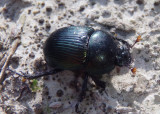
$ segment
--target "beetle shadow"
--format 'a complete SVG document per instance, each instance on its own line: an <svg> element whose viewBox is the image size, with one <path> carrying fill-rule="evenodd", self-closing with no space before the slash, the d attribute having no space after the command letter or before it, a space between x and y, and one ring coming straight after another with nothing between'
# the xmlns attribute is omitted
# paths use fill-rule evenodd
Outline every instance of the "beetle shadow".
<svg viewBox="0 0 160 114"><path fill-rule="evenodd" d="M104 102L103 100L102 102L106 103L107 107L113 107L113 110L115 107L115 110L117 106L117 102L121 104L121 106L128 107L128 106L133 108L134 109L133 107L139 107L135 104L134 104L135 102L142 103L144 100L149 94L150 93L144 92L145 93L141 92L140 93L134 92L134 90L129 91L129 92L125 90L120 90L122 91L116 90L116 89L113 85L111 81L113 76L108 76L105 81L106 83L106 88L104 92L104 94L107 94L103 96L106 97L104 96L108 96L106 98L111 100L107 101Z"/></svg>
<svg viewBox="0 0 160 114"><path fill-rule="evenodd" d="M30 6L31 4L32 3L20 0L4 0L1 4L0 2L0 6L1 6L5 7L3 8L1 13L2 13L5 19L10 19L12 21L17 21L22 11L22 9L23 9Z"/></svg>

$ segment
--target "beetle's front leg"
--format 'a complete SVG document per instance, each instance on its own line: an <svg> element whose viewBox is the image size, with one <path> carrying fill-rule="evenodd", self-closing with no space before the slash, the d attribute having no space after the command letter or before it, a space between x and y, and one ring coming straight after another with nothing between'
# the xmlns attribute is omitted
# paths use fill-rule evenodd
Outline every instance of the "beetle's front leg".
<svg viewBox="0 0 160 114"><path fill-rule="evenodd" d="M29 75L22 72L20 73L18 73L8 68L6 69L9 70L9 71L18 75L25 78L29 79L33 79L45 76L55 74L64 70L61 69L56 69L49 71L44 72L32 75Z"/></svg>

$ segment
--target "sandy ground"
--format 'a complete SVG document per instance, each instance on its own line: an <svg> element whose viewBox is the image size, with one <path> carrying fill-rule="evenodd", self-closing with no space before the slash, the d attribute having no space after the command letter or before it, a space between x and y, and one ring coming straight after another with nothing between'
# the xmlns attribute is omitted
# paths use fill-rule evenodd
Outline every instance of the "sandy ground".
<svg viewBox="0 0 160 114"><path fill-rule="evenodd" d="M12 69L18 72L22 71L31 74L38 72L42 72L49 68L44 61L43 50L43 45L48 36L55 30L66 26L75 25L84 25L92 27L96 29L100 29L107 32L116 33L118 37L127 41L132 45L138 35L142 35L142 41L135 46L132 50L132 54L134 61L132 65L137 68L137 72L134 76L128 68L120 68L119 74L115 69L109 74L104 74L102 80L106 81L106 87L105 92L97 89L89 83L88 88L87 95L83 102L79 105L81 114L108 114L117 113L122 114L126 113L135 114L160 114L160 0L0 0L0 55L1 65L3 59L7 54L12 45L15 40L18 33L21 33L20 36L21 43L12 58L9 62L8 66ZM74 107L79 94L73 86L74 73L70 71L64 71L48 77L37 79L38 84L35 90L27 87L33 84L33 80L27 80L25 81L17 75L6 71L6 77L1 88L0 95L0 113L15 114L58 114L56 113L65 114L75 114ZM82 79L80 78L78 83L82 84ZM24 31L20 31L22 27ZM18 96L22 93L21 97Z"/></svg>

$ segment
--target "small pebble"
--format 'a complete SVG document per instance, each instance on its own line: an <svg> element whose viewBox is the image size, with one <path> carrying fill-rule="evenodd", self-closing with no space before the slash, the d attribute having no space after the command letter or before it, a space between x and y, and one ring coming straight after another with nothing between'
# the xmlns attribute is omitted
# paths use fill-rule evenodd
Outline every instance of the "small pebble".
<svg viewBox="0 0 160 114"><path fill-rule="evenodd" d="M44 23L44 19L40 19L39 21L39 25L40 23L41 25Z"/></svg>
<svg viewBox="0 0 160 114"><path fill-rule="evenodd" d="M63 96L63 91L61 89L57 91L57 96L59 97Z"/></svg>
<svg viewBox="0 0 160 114"><path fill-rule="evenodd" d="M33 12L34 16L35 15L41 12L39 11L41 10L36 10L34 11Z"/></svg>
<svg viewBox="0 0 160 114"><path fill-rule="evenodd" d="M84 6L81 6L79 10L81 12L83 12L85 8Z"/></svg>
<svg viewBox="0 0 160 114"><path fill-rule="evenodd" d="M35 55L32 51L29 55L30 58L34 58L35 56Z"/></svg>
<svg viewBox="0 0 160 114"><path fill-rule="evenodd" d="M46 10L47 12L51 12L52 10L52 8L48 6L47 8L46 6Z"/></svg>

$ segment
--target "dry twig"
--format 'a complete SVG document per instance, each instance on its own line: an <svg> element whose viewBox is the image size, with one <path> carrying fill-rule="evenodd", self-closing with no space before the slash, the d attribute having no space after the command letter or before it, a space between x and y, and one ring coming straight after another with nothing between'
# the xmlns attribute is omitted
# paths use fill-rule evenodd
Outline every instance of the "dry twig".
<svg viewBox="0 0 160 114"><path fill-rule="evenodd" d="M5 62L7 57L7 53L4 53L2 58L0 62L0 68L2 68Z"/></svg>
<svg viewBox="0 0 160 114"><path fill-rule="evenodd" d="M15 52L17 48L21 41L21 33L23 32L23 28L26 18L26 16L25 15L21 15L21 16L18 21L17 23L17 27L16 31L17 31L15 34L14 39L16 39L13 43L13 44L8 53L8 56L5 56L4 60L1 62L5 62L4 61L6 62L1 64L4 64L1 70L0 77L0 84L2 84L4 79L5 79L5 75L4 74L7 67L9 61L12 56Z"/></svg>
<svg viewBox="0 0 160 114"><path fill-rule="evenodd" d="M9 54L8 57L7 57L5 62L2 68L0 75L0 84L2 84L5 77L5 75L4 74L10 59L15 52L17 48L20 43L20 39L19 38L17 39L13 42L12 48L9 50Z"/></svg>

